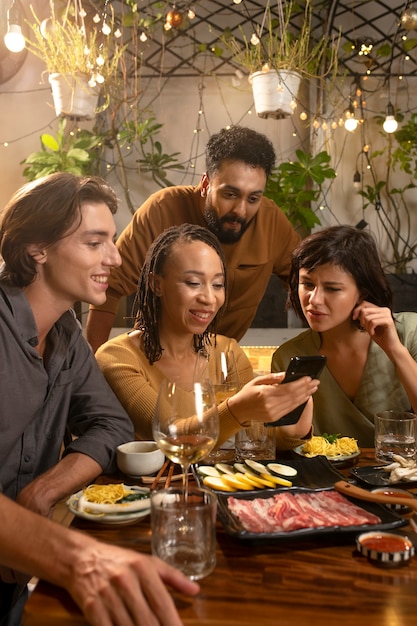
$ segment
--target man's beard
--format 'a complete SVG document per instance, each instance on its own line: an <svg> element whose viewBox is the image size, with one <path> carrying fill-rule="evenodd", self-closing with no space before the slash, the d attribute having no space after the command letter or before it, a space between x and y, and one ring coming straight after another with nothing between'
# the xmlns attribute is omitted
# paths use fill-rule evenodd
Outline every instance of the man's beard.
<svg viewBox="0 0 417 626"><path fill-rule="evenodd" d="M230 221L230 216L224 216L220 219L214 210L210 205L206 204L203 214L205 220L210 231L214 233L222 244L234 243L240 240L247 227L247 223L245 219L241 218L233 218L235 222L237 222L241 225L241 229L237 231L225 229L223 225Z"/></svg>

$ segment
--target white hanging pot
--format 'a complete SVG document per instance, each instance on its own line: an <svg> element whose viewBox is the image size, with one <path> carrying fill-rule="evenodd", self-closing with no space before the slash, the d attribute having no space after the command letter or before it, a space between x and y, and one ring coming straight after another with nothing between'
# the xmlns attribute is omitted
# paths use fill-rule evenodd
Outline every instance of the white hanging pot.
<svg viewBox="0 0 417 626"><path fill-rule="evenodd" d="M57 73L51 73L49 77L56 112L57 116L64 116L79 119L91 119L95 117L98 102L99 90L89 86L87 77L80 75L76 77L69 75L64 75Z"/></svg>
<svg viewBox="0 0 417 626"><path fill-rule="evenodd" d="M296 99L301 81L301 76L296 72L284 70L280 70L279 73L275 70L271 70L267 72L258 71L249 76L249 81L252 85L256 114L262 118L270 118L279 119L287 117L293 113L293 109L290 104Z"/></svg>

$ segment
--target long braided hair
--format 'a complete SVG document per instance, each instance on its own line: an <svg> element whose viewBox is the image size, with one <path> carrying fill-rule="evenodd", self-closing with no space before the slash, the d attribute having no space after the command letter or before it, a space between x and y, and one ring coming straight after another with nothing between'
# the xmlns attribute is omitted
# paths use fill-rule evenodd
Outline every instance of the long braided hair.
<svg viewBox="0 0 417 626"><path fill-rule="evenodd" d="M161 305L160 298L152 288L152 276L161 275L172 255L173 246L177 244L188 244L194 241L201 241L215 250L219 257L223 267L225 286L225 293L227 293L227 278L224 254L217 237L206 228L191 224L183 224L179 226L173 226L163 231L154 241L147 252L140 276L134 306L137 311L135 320L134 329L142 331L143 337L145 354L150 364L161 359L163 349L160 343L159 330L159 323L161 311ZM216 333L217 320L226 304L226 300L215 317L202 334L194 335L194 347L196 351L203 350L211 344L210 335Z"/></svg>

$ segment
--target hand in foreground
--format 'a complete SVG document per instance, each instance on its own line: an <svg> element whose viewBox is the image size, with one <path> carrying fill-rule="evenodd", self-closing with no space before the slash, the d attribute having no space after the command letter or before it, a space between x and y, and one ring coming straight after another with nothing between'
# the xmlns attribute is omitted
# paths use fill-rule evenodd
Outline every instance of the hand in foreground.
<svg viewBox="0 0 417 626"><path fill-rule="evenodd" d="M254 418L263 422L274 422L305 402L317 391L320 381L306 376L295 381L281 385L286 372L280 372L257 377L248 383L236 394L227 400L232 413L242 424L249 422Z"/></svg>
<svg viewBox="0 0 417 626"><path fill-rule="evenodd" d="M65 586L84 614L89 623L94 626L178 626L182 624L171 596L165 587L164 583L181 592L193 596L199 592L198 584L187 579L181 572L162 562L158 558L90 540L88 547L81 552L70 575L69 583Z"/></svg>

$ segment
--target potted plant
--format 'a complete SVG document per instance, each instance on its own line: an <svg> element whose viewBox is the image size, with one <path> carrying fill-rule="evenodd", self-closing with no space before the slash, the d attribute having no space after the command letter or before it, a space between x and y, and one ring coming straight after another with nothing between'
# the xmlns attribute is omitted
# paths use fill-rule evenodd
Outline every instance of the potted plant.
<svg viewBox="0 0 417 626"><path fill-rule="evenodd" d="M80 0L76 1L70 13L70 2L63 13L58 12L54 2L50 2L50 17L42 21L37 16L32 8L34 22L27 22L32 38L26 38L26 46L29 52L44 61L48 72L57 115L65 115L80 119L88 119L94 117L97 107L98 98L101 93L106 102L118 76L120 60L124 50L117 37L118 32L115 28L113 13L107 14L102 23L98 24L82 9Z"/></svg>
<svg viewBox="0 0 417 626"><path fill-rule="evenodd" d="M265 195L273 200L281 208L295 228L302 235L308 234L314 226L320 225L320 220L311 204L317 202L322 192L323 182L336 178L336 172L330 165L330 155L325 151L320 152L314 156L299 149L295 151L297 159L281 163L271 174L268 179L265 191Z"/></svg>
<svg viewBox="0 0 417 626"><path fill-rule="evenodd" d="M48 133L43 133L40 138L41 142L41 150L32 153L21 163L26 166L22 174L30 181L58 172L66 171L78 175L89 175L97 173L97 166L99 151L103 138L87 130L82 129L76 132L66 132L67 118L60 118L56 137Z"/></svg>
<svg viewBox="0 0 417 626"><path fill-rule="evenodd" d="M249 81L252 85L257 116L278 118L290 115L293 110L292 102L296 99L302 78L320 79L337 74L339 39L335 40L323 35L316 39L313 34L313 12L311 0L306 0L302 9L292 0L285 4L279 0L278 5L278 18L273 16L268 2L261 29L249 38L242 32L242 41L226 31L221 40L230 53L233 63L249 72ZM296 17L300 25L299 29L294 29L293 23ZM265 91L260 90L265 84Z"/></svg>

